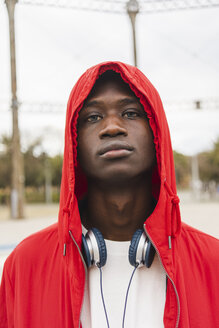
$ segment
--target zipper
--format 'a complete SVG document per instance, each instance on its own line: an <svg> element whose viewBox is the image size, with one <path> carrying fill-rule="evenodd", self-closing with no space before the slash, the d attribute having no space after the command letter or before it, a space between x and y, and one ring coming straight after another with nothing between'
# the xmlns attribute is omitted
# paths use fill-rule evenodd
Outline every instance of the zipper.
<svg viewBox="0 0 219 328"><path fill-rule="evenodd" d="M175 285L173 281L170 277L165 268L162 262L160 253L156 246L155 247L154 243L150 237L150 236L147 231L145 225L144 226L143 225L144 229L144 230L147 236L151 242L153 246L154 247L157 254L160 262L166 274L166 275L171 282L173 286L176 296L177 300L177 318L175 328L178 328L180 315L180 305L178 293Z"/></svg>
<svg viewBox="0 0 219 328"><path fill-rule="evenodd" d="M73 236L71 231L69 229L69 232L70 236L78 250L80 256L84 266L85 272L85 282L83 292L82 307L81 305L79 320L79 328L80 328L81 318L82 309L84 301L85 289L85 288L87 281L87 267L82 254L80 249Z"/></svg>

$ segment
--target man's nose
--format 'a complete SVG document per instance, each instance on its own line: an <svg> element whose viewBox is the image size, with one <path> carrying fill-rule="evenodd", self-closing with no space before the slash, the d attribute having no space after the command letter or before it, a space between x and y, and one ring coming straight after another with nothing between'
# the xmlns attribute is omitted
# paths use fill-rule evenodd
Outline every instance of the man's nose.
<svg viewBox="0 0 219 328"><path fill-rule="evenodd" d="M104 119L104 124L99 134L99 136L101 139L107 137L113 137L121 135L126 136L127 136L127 131L125 127L123 125L120 119L120 118L113 116L114 117L109 117Z"/></svg>

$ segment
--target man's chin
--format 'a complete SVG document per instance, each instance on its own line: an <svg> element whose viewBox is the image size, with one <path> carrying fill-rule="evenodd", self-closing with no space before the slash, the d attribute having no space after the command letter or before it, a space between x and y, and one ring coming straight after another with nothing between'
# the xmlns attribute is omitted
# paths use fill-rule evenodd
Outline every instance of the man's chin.
<svg viewBox="0 0 219 328"><path fill-rule="evenodd" d="M106 185L109 186L117 186L118 188L125 185L127 186L128 185L133 181L134 181L137 179L139 179L139 174L137 174L137 173L127 169L115 169L110 171L108 170L104 175L104 172L102 172L101 177L98 178L99 181L101 181L101 183Z"/></svg>

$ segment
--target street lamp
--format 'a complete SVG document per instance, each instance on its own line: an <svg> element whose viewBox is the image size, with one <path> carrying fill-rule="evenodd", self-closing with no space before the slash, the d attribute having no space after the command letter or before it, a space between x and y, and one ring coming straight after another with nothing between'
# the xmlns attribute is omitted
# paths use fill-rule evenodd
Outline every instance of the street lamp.
<svg viewBox="0 0 219 328"><path fill-rule="evenodd" d="M127 3L127 7L126 5L128 15L129 15L131 21L133 34L133 41L134 59L134 64L137 68L137 59L136 42L136 35L135 26L136 16L139 11L139 5L137 1L135 0L129 0Z"/></svg>
<svg viewBox="0 0 219 328"><path fill-rule="evenodd" d="M24 172L23 159L20 147L20 135L18 123L18 110L17 91L16 68L16 61L15 40L15 36L14 17L15 7L18 0L4 0L7 8L9 20L10 47L11 71L11 93L12 99L11 103L12 115L12 120L13 124L12 127L13 131L12 136L12 179L11 202L11 214L12 218L24 218Z"/></svg>

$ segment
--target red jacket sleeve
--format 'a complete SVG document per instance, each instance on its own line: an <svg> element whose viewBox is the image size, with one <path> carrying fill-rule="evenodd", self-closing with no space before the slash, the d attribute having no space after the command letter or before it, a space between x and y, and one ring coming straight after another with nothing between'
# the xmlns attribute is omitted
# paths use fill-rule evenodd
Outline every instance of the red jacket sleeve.
<svg viewBox="0 0 219 328"><path fill-rule="evenodd" d="M7 270L7 264L5 263L3 271L2 279L0 289L0 328L13 328L14 326L14 295L12 286Z"/></svg>

